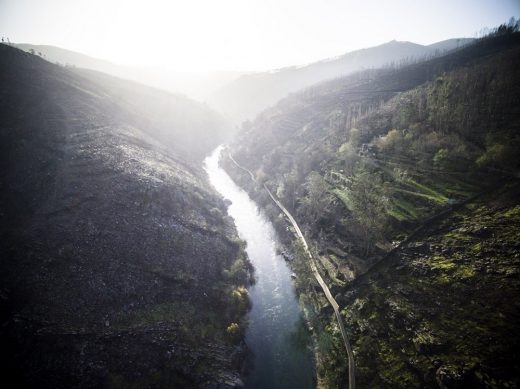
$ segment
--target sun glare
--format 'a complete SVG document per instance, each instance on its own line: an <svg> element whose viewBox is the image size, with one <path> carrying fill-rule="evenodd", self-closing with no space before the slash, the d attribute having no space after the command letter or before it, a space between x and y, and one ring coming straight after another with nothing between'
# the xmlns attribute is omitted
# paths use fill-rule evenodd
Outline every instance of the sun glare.
<svg viewBox="0 0 520 389"><path fill-rule="evenodd" d="M328 0L325 7L322 0L152 0L78 0L73 2L62 0L33 1L25 0L1 0L0 5L0 23L10 35L12 41L54 45L123 64L165 68L186 71L217 70L267 70L294 65L299 65L338 55L354 50L381 44L392 39L428 44L454 37L473 36L484 26L495 26L517 13L520 7L513 1L503 1L508 6L494 7L489 0L462 0L455 2L444 0L433 3L407 0L388 2L365 0L362 4L353 0ZM438 24L438 20L442 20L442 30ZM467 16L463 19L458 16L462 13Z"/></svg>

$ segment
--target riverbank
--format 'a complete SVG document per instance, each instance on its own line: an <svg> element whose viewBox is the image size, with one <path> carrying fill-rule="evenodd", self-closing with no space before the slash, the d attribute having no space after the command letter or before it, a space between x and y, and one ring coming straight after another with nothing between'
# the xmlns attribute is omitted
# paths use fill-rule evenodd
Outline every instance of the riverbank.
<svg viewBox="0 0 520 389"><path fill-rule="evenodd" d="M302 319L302 314L291 279L292 270L288 267L282 256L277 254L278 238L273 226L250 198L246 192L239 188L219 165L220 147L204 163L211 182L218 192L231 203L227 212L233 219L240 237L246 242L246 252L255 269L255 283L249 290L249 297L252 307L247 319L245 334L245 341L251 353L248 362L249 368L245 376L245 387L250 388L314 388L314 369L312 355L308 347L310 340Z"/></svg>
<svg viewBox="0 0 520 389"><path fill-rule="evenodd" d="M345 329L339 306L319 272L314 257L319 254L309 247L302 232L295 220L286 208L276 198L266 185L258 182L253 173L241 165L228 153L223 157L222 162L229 170L230 166L251 178L247 187L252 191L254 196L269 195L262 200L271 200L272 203L264 203L264 207L268 212L284 243L282 243L284 255L294 273L295 283L300 303L304 312L307 327L312 333L314 355L318 371L323 370L329 362L328 357L330 346L329 331L339 332L344 348L346 371L347 377L346 381L349 388L355 388L355 362L348 335ZM330 318L326 320L319 317L324 314L330 316L328 310L331 306L335 319L327 329L321 324L326 321L330 323ZM329 383L325 376L318 375L317 380L318 388L324 388L329 387ZM345 366L341 366L343 371Z"/></svg>
<svg viewBox="0 0 520 389"><path fill-rule="evenodd" d="M340 289L335 288L335 298L346 309L340 310L351 331L359 384L363 387L407 386L412 387L514 387L518 384L515 351L519 342L514 329L518 324L518 265L520 248L518 235L519 217L518 204L519 184L512 181L489 194L475 199L427 226L410 241L364 275ZM313 283L304 248L294 243L294 235L268 197L251 185L249 176L229 162L225 167L264 208L279 232L287 248L286 255L297 276L296 285L313 331L319 386L347 388L347 368L340 333L334 325L333 313Z"/></svg>

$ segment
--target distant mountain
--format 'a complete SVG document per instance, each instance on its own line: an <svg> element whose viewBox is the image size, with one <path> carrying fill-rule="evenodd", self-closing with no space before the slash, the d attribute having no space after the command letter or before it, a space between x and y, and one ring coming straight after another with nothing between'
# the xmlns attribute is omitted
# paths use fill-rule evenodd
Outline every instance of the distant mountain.
<svg viewBox="0 0 520 389"><path fill-rule="evenodd" d="M317 62L301 67L292 67L284 68L274 72L264 72L244 75L224 86L210 96L208 102L215 108L228 116L237 123L247 119L253 119L259 112L275 103L290 93L319 82L343 76L356 71L368 68L378 68L386 65L399 64L404 61L417 60L472 43L474 39L468 38L460 39L451 39L426 46L409 42L392 41L375 47L354 51L338 57Z"/></svg>
<svg viewBox="0 0 520 389"><path fill-rule="evenodd" d="M4 379L19 388L151 388L238 387L244 351L239 338L230 338L226 330L231 323L241 323L247 304L231 294L232 289L248 284L247 260L231 220L225 216L226 205L209 184L198 160L192 160L210 151L219 140L214 130L220 126L220 117L201 104L179 96L89 70L76 71L52 64L8 45L0 44L0 337L1 341L0 358ZM195 155L190 155L193 145L197 145Z"/></svg>
<svg viewBox="0 0 520 389"><path fill-rule="evenodd" d="M41 53L43 58L53 63L57 63L62 65L95 70L119 77L136 81L172 92L185 94L189 97L200 101L204 100L213 92L243 74L242 72L224 71L218 71L194 73L188 72L175 72L171 70L129 66L121 65L73 51L54 46L46 45L36 45L21 43L14 46L27 52L34 50L35 53Z"/></svg>

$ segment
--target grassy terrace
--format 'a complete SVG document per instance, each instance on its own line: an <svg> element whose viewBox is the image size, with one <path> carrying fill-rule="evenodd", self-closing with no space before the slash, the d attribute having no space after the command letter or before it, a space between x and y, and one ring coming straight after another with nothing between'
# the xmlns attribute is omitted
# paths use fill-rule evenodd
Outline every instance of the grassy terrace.
<svg viewBox="0 0 520 389"><path fill-rule="evenodd" d="M517 254L520 247L520 209L517 203L518 186L510 187L497 196L491 206L488 201L496 195L471 204L424 232L417 240L397 253L384 265L368 274L349 288L348 301L344 313L349 327L353 329L354 347L359 367L360 383L368 387L385 387L405 384L411 387L430 387L437 378L474 387L515 387L514 374L518 362L512 357L519 341L514 328L518 326L519 300L519 258ZM439 314L438 306L443 308Z"/></svg>

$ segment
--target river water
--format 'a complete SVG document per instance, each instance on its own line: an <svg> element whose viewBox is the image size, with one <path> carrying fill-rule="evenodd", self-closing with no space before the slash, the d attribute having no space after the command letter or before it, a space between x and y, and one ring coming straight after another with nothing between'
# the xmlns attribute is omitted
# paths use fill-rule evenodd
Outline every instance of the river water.
<svg viewBox="0 0 520 389"><path fill-rule="evenodd" d="M248 290L252 304L252 308L248 316L249 324L246 332L245 339L251 354L250 366L245 378L245 388L260 388L298 388L305 389L314 387L314 371L311 352L309 347L310 338L304 326L301 312L292 283L291 272L283 258L276 253L276 235L272 225L249 197L247 193L237 186L223 169L219 167L218 162L222 146L219 146L204 162L211 183L222 196L232 202L228 209L228 213L234 220L240 238L247 242L246 250L250 260L254 266L256 283Z"/></svg>

